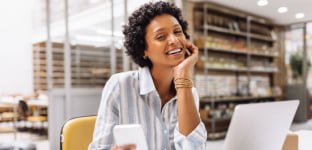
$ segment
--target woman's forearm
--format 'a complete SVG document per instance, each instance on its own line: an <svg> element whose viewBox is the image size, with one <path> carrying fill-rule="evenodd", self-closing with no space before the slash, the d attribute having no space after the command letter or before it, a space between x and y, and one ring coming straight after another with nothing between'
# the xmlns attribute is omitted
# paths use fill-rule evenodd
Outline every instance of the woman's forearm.
<svg viewBox="0 0 312 150"><path fill-rule="evenodd" d="M179 127L180 133L186 136L192 132L200 122L200 118L197 111L193 96L192 92L192 88L177 88L178 109L178 115Z"/></svg>

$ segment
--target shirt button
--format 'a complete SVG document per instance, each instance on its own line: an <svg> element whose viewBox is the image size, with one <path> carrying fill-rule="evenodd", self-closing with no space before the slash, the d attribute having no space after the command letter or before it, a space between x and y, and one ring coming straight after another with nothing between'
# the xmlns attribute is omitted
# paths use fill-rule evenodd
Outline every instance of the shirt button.
<svg viewBox="0 0 312 150"><path fill-rule="evenodd" d="M167 134L167 130L164 130L164 133Z"/></svg>

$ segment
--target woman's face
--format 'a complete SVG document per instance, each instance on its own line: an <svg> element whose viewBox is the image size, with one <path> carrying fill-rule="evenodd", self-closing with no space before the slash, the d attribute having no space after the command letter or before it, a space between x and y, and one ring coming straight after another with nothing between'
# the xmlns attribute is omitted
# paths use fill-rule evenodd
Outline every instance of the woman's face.
<svg viewBox="0 0 312 150"><path fill-rule="evenodd" d="M158 66L169 67L173 67L177 65L185 59L185 49L186 39L184 34L182 28L176 18L172 16L167 14L163 14L155 17L146 28L146 32L145 39L147 44L147 48L144 52L145 56L146 56L152 61L153 67Z"/></svg>

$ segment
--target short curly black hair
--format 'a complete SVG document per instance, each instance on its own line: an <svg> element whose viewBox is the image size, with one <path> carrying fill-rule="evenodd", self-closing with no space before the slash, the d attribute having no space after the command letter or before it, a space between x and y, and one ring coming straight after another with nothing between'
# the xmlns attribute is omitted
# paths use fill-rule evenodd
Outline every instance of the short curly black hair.
<svg viewBox="0 0 312 150"><path fill-rule="evenodd" d="M124 45L127 49L126 53L132 57L133 61L141 67L147 66L151 68L152 66L152 62L147 58L148 59L143 59L144 54L144 50L148 47L147 46L145 38L146 32L146 28L152 19L153 19L157 16L164 14L167 14L172 16L175 17L181 26L186 39L189 39L189 36L186 31L188 26L187 22L183 19L181 11L177 6L173 4L168 2L159 1L154 3L152 2L147 3L141 6L140 8L133 12L131 16L129 16L128 20L128 24L123 26L123 33L125 37L124 41Z"/></svg>

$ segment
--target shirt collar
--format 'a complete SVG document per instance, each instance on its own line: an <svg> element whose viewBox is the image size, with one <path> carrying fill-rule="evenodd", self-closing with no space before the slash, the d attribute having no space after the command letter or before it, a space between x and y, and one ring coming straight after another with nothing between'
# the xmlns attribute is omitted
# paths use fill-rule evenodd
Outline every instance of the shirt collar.
<svg viewBox="0 0 312 150"><path fill-rule="evenodd" d="M145 95L153 91L156 91L156 89L154 85L153 81L150 71L151 70L147 67L146 67L141 68L140 66L139 71L139 77L140 91L140 95Z"/></svg>

